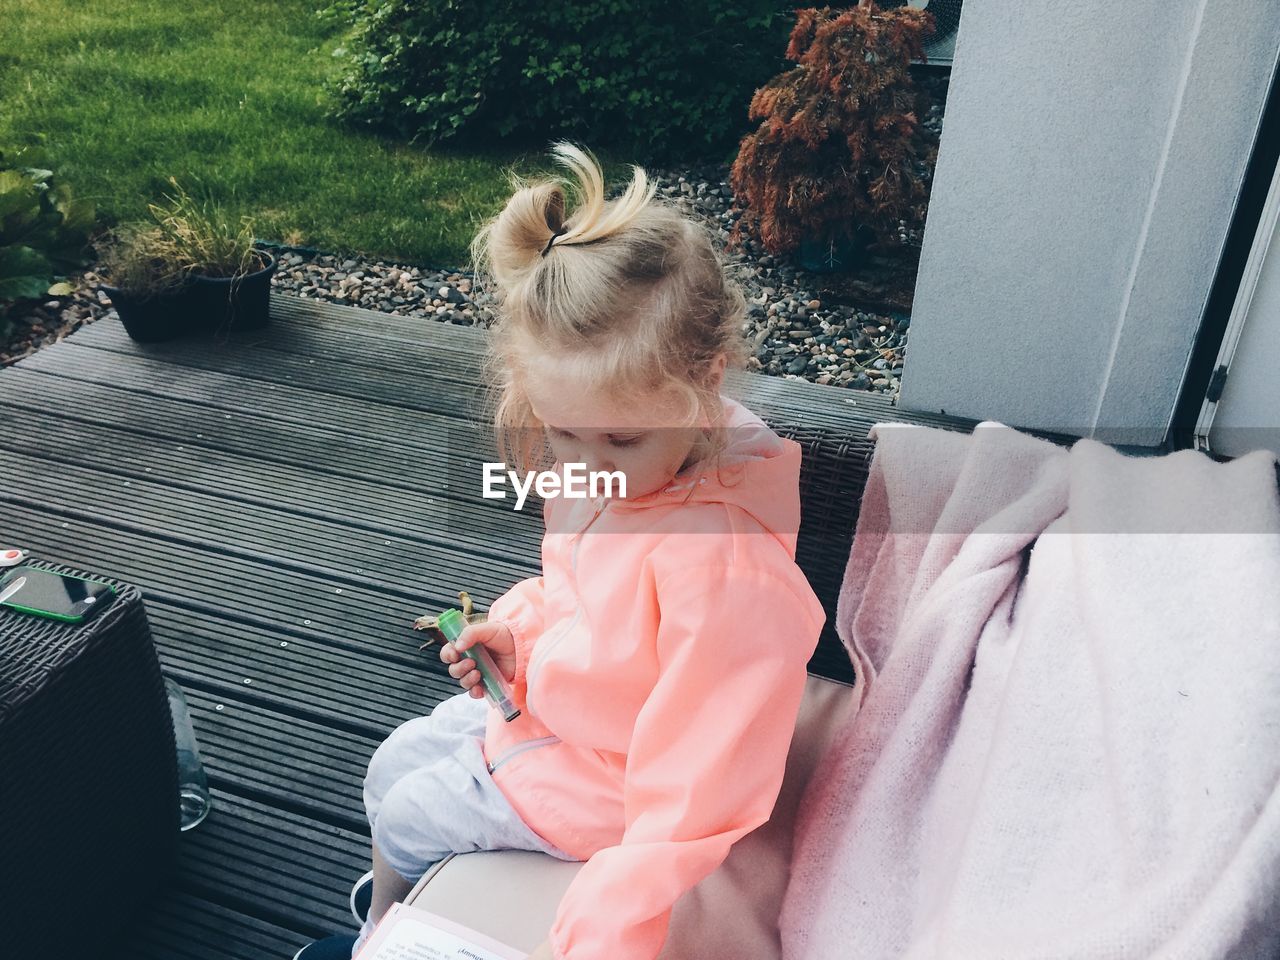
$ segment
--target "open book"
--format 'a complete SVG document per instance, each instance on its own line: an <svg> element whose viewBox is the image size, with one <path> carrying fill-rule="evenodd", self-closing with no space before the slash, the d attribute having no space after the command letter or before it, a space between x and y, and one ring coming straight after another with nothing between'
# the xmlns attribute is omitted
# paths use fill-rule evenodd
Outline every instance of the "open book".
<svg viewBox="0 0 1280 960"><path fill-rule="evenodd" d="M526 960L527 955L474 930L420 908L396 902L388 910L356 956L356 960Z"/></svg>

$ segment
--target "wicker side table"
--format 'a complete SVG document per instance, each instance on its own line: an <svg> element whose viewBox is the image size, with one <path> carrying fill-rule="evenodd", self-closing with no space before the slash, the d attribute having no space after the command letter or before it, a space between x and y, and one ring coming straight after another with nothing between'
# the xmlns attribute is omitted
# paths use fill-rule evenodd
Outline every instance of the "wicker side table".
<svg viewBox="0 0 1280 960"><path fill-rule="evenodd" d="M0 609L0 852L0 915L7 917L2 951L6 956L112 956L111 947L168 880L176 858L178 835L177 773L173 730L162 675L139 590L104 577L118 592L107 608L78 626ZM28 567L93 576L45 562L28 562Z"/></svg>

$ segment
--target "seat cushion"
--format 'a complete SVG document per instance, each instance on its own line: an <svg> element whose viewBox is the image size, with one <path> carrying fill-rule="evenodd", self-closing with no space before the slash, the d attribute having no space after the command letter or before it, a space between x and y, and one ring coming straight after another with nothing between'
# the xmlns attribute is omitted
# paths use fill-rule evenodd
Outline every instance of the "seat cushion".
<svg viewBox="0 0 1280 960"><path fill-rule="evenodd" d="M683 896L674 907L663 960L690 960L724 956L769 960L780 956L777 921L782 895L787 881L795 812L802 793L832 732L850 719L862 690L811 675L808 679L778 801L770 820L734 845L722 866ZM532 951L547 937L561 897L582 865L527 851L498 851L453 855L425 874L406 901L483 932L520 950Z"/></svg>

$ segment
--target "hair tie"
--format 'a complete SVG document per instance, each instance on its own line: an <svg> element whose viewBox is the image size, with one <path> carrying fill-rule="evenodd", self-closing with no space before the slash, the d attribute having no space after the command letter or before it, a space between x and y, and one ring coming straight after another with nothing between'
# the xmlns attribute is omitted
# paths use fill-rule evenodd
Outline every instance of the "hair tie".
<svg viewBox="0 0 1280 960"><path fill-rule="evenodd" d="M545 257L551 248L552 244L557 237L566 233L568 228L562 224L551 237L542 252L542 256Z"/></svg>

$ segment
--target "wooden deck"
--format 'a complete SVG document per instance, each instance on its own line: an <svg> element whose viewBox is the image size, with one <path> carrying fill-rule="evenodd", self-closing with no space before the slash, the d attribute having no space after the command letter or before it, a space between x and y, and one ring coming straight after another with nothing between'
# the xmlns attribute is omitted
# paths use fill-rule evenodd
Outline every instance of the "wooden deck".
<svg viewBox="0 0 1280 960"><path fill-rule="evenodd" d="M468 586L484 606L518 579L537 573L540 516L449 491L444 453L489 449L475 389L483 331L272 295L272 328L225 344L191 341L145 347L132 343L115 321L100 322L0 373L0 403L8 427L0 435L0 542L135 583L143 589L164 670L187 690L215 797L215 809L203 825L183 837L181 866L171 891L138 928L126 955L137 960L265 960L288 957L312 938L353 927L346 901L351 882L367 869L369 849L360 787L368 758L391 729L459 690L433 654L420 653L411 620L456 602L455 590ZM885 401L832 388L750 376L751 404L760 411L784 406L801 420L837 424L846 403L885 413Z"/></svg>

